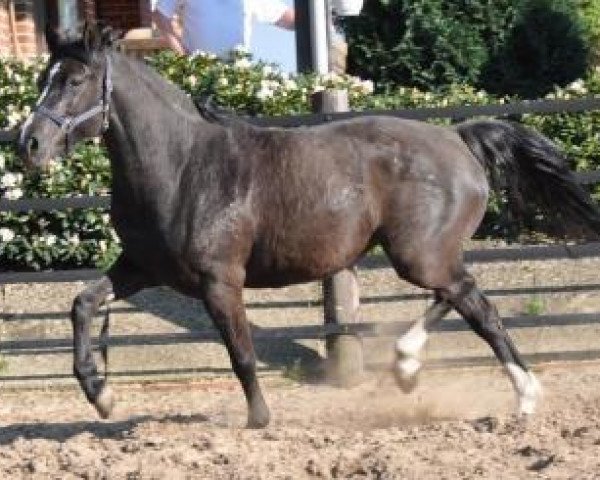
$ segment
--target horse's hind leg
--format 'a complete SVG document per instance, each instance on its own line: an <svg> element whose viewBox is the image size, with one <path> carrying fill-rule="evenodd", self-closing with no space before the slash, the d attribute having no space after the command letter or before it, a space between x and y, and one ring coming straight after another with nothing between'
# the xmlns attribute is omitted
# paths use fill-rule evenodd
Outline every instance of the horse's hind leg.
<svg viewBox="0 0 600 480"><path fill-rule="evenodd" d="M426 342L427 338L427 332L433 325L439 321L452 309L452 305L447 301L443 299L436 292L434 304L429 307L425 313L424 317L415 322L405 334L397 340L396 346L397 360L394 371L396 375L396 379L401 389L407 393L413 390L417 385L417 375L421 367L421 362L419 358L420 353Z"/></svg>
<svg viewBox="0 0 600 480"><path fill-rule="evenodd" d="M105 276L79 294L74 300L71 313L71 318L74 337L73 341L74 349L74 373L89 402L93 404L102 418L106 418L110 415L113 405L112 395L104 380L99 377L97 368L92 353L90 335L90 323L100 306L116 299L121 299L129 296L149 285L141 275L137 274L135 269L121 256L110 269Z"/></svg>
<svg viewBox="0 0 600 480"><path fill-rule="evenodd" d="M229 354L234 372L240 381L248 404L248 416L247 427L252 428L262 428L268 424L270 415L261 391L256 374L256 360L250 330L246 317L242 297L242 287L235 287L225 283L213 282L205 288L204 301L208 311L221 334Z"/></svg>
<svg viewBox="0 0 600 480"><path fill-rule="evenodd" d="M535 409L537 398L541 392L541 386L535 376L527 367L505 329L495 307L489 301L486 297L476 286L473 277L465 272L460 278L442 293L443 298L450 302L478 335L488 343L499 360L504 366L513 384L519 400L519 412L525 414L532 414Z"/></svg>

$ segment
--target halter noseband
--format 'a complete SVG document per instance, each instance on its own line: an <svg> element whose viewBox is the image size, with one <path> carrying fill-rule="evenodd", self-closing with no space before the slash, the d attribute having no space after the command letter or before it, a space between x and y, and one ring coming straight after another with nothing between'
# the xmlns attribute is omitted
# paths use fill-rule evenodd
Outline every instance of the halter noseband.
<svg viewBox="0 0 600 480"><path fill-rule="evenodd" d="M96 105L76 116L63 115L55 112L39 104L35 109L34 112L43 116L49 119L53 122L65 133L67 150L69 145L69 136L76 127L99 114L103 114L103 119L101 133L104 133L108 129L109 123L109 114L110 98L113 90L112 75L112 68L110 60L107 54L106 58L106 64L105 73L103 81L103 93L102 97Z"/></svg>

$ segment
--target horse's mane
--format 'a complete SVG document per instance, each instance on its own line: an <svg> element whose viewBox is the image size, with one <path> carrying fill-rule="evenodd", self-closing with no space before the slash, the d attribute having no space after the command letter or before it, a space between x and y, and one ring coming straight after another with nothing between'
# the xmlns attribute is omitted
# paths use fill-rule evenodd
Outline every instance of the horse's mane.
<svg viewBox="0 0 600 480"><path fill-rule="evenodd" d="M216 104L212 95L202 95L192 99L198 111L203 119L211 123L215 123L223 125L228 125L235 117L235 113L225 109Z"/></svg>
<svg viewBox="0 0 600 480"><path fill-rule="evenodd" d="M212 95L201 95L201 96L193 98L193 101L202 118L207 122L221 125L226 127L230 127L234 125L249 125L249 122L242 117L238 115L233 111L222 107L216 104Z"/></svg>
<svg viewBox="0 0 600 480"><path fill-rule="evenodd" d="M126 61L138 77L145 82L147 86L151 88L155 95L176 108L180 111L188 114L192 114L196 113L196 108L192 99L184 91L161 75L154 69L144 62L120 53L120 57Z"/></svg>

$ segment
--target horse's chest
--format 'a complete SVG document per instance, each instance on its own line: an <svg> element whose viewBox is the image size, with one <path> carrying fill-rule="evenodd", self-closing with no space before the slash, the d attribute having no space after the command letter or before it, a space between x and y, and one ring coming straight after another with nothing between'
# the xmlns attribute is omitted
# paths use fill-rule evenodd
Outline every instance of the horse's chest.
<svg viewBox="0 0 600 480"><path fill-rule="evenodd" d="M111 213L114 227L121 241L123 248L132 259L138 259L145 264L151 264L155 261L162 261L168 252L167 245L167 240L160 222L157 219L156 215L147 210L137 209L130 206L128 208L114 209Z"/></svg>

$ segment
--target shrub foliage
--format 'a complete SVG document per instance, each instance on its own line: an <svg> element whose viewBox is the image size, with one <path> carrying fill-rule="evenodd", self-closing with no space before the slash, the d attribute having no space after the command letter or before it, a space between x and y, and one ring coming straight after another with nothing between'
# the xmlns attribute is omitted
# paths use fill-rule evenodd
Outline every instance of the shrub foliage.
<svg viewBox="0 0 600 480"><path fill-rule="evenodd" d="M563 0L367 0L363 13L358 17L351 17L343 21L349 44L349 71L356 75L374 80L380 90L390 85L408 85L427 90L443 88L452 83L469 83L500 94L517 94L526 98L536 98L551 91L555 85L564 86L580 77L588 64L588 43L598 38L598 2Z"/></svg>

